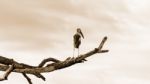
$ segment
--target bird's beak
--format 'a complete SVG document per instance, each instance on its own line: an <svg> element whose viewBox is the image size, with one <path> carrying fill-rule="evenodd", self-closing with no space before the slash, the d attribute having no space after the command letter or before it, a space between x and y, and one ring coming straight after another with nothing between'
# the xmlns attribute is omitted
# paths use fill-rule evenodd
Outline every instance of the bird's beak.
<svg viewBox="0 0 150 84"><path fill-rule="evenodd" d="M84 40L84 36L81 30L80 33Z"/></svg>

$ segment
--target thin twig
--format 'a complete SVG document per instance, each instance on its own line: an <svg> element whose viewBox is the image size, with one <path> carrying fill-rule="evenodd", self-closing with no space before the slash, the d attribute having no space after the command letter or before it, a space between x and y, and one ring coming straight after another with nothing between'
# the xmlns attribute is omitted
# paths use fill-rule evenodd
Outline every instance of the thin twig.
<svg viewBox="0 0 150 84"><path fill-rule="evenodd" d="M29 84L32 84L32 82L30 78L24 73L21 74L27 79L27 80Z"/></svg>
<svg viewBox="0 0 150 84"><path fill-rule="evenodd" d="M107 39L106 35L102 40L98 48L100 50L101 50L104 44L107 40Z"/></svg>
<svg viewBox="0 0 150 84"><path fill-rule="evenodd" d="M60 62L60 60L53 58L48 58L46 59L45 59L40 63L38 67L43 67L46 63L51 61L55 63Z"/></svg>
<svg viewBox="0 0 150 84"><path fill-rule="evenodd" d="M36 74L34 74L36 77L41 78L44 82L46 79L42 74L38 73Z"/></svg>

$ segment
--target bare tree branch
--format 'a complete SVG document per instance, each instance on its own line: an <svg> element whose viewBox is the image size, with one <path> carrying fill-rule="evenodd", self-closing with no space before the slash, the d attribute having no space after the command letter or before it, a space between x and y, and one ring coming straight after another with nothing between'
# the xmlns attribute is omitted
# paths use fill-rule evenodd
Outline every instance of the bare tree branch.
<svg viewBox="0 0 150 84"><path fill-rule="evenodd" d="M32 82L30 78L24 73L22 73L25 78L26 78L29 83L30 84L32 84Z"/></svg>
<svg viewBox="0 0 150 84"><path fill-rule="evenodd" d="M107 39L107 37L104 37L99 46L96 48L84 54L82 54L77 57L68 57L66 60L62 61L59 60L54 58L49 58L45 59L37 66L31 66L26 64L20 63L17 62L11 59L0 56L0 61L1 65L0 66L0 70L3 71L9 70L10 67L8 66L14 64L14 67L13 72L22 73L24 77L28 80L29 84L32 84L31 79L25 74L30 74L35 75L35 76L44 80L45 80L45 77L41 75L41 73L45 73L54 71L56 70L65 68L73 65L78 63L82 63L87 60L85 59L97 53L105 53L109 51L107 50L102 50L103 46ZM47 62L48 64L45 66L44 66ZM48 63L48 62L52 62L53 63Z"/></svg>
<svg viewBox="0 0 150 84"><path fill-rule="evenodd" d="M46 63L51 61L57 63L61 61L54 58L48 58L46 59L45 59L40 63L38 67L43 67Z"/></svg>
<svg viewBox="0 0 150 84"><path fill-rule="evenodd" d="M15 66L11 65L10 66L6 71L6 72L2 78L0 78L0 81L7 80L7 78L12 71L13 71L14 67Z"/></svg>

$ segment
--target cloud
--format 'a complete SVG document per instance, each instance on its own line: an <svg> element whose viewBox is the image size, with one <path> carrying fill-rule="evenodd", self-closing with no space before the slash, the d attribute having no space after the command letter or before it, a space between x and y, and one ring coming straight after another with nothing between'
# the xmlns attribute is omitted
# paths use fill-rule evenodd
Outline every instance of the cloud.
<svg viewBox="0 0 150 84"><path fill-rule="evenodd" d="M50 56L55 57L62 59L72 55L72 37L77 27L81 28L86 38L82 41L81 50L81 54L91 49L92 48L96 48L103 36L108 36L108 40L104 48L110 50L110 52L106 54L100 55L90 58L88 62L84 64L73 66L68 69L62 71L54 72L49 75L44 74L49 78L45 84L51 83L56 84L62 82L66 84L75 83L75 84L83 82L81 83L92 84L90 83L99 84L134 84L132 83L141 84L141 83L148 84L149 82L149 67L150 63L148 59L149 59L149 34L149 9L148 0L141 1L117 0L82 0L72 0L68 1L64 0L54 0L56 1L48 0L37 0L39 1L32 0L28 0L24 1L16 0L12 1L6 0L1 0L0 3L0 51L1 55L7 56L26 63L31 62L31 64L35 65L45 58ZM9 80L6 84L14 82L14 80ZM36 83L42 82L35 79ZM16 74L11 77L13 77L19 74Z"/></svg>

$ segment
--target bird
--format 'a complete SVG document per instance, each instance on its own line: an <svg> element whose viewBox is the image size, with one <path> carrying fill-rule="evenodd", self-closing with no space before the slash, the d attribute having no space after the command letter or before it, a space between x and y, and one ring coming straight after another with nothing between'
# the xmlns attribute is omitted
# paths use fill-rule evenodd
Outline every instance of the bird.
<svg viewBox="0 0 150 84"><path fill-rule="evenodd" d="M74 43L73 56L74 56L75 49L78 49L78 57L79 55L79 49L81 42L81 36L84 40L84 36L80 28L78 28L77 27L76 32L73 37L73 45Z"/></svg>

